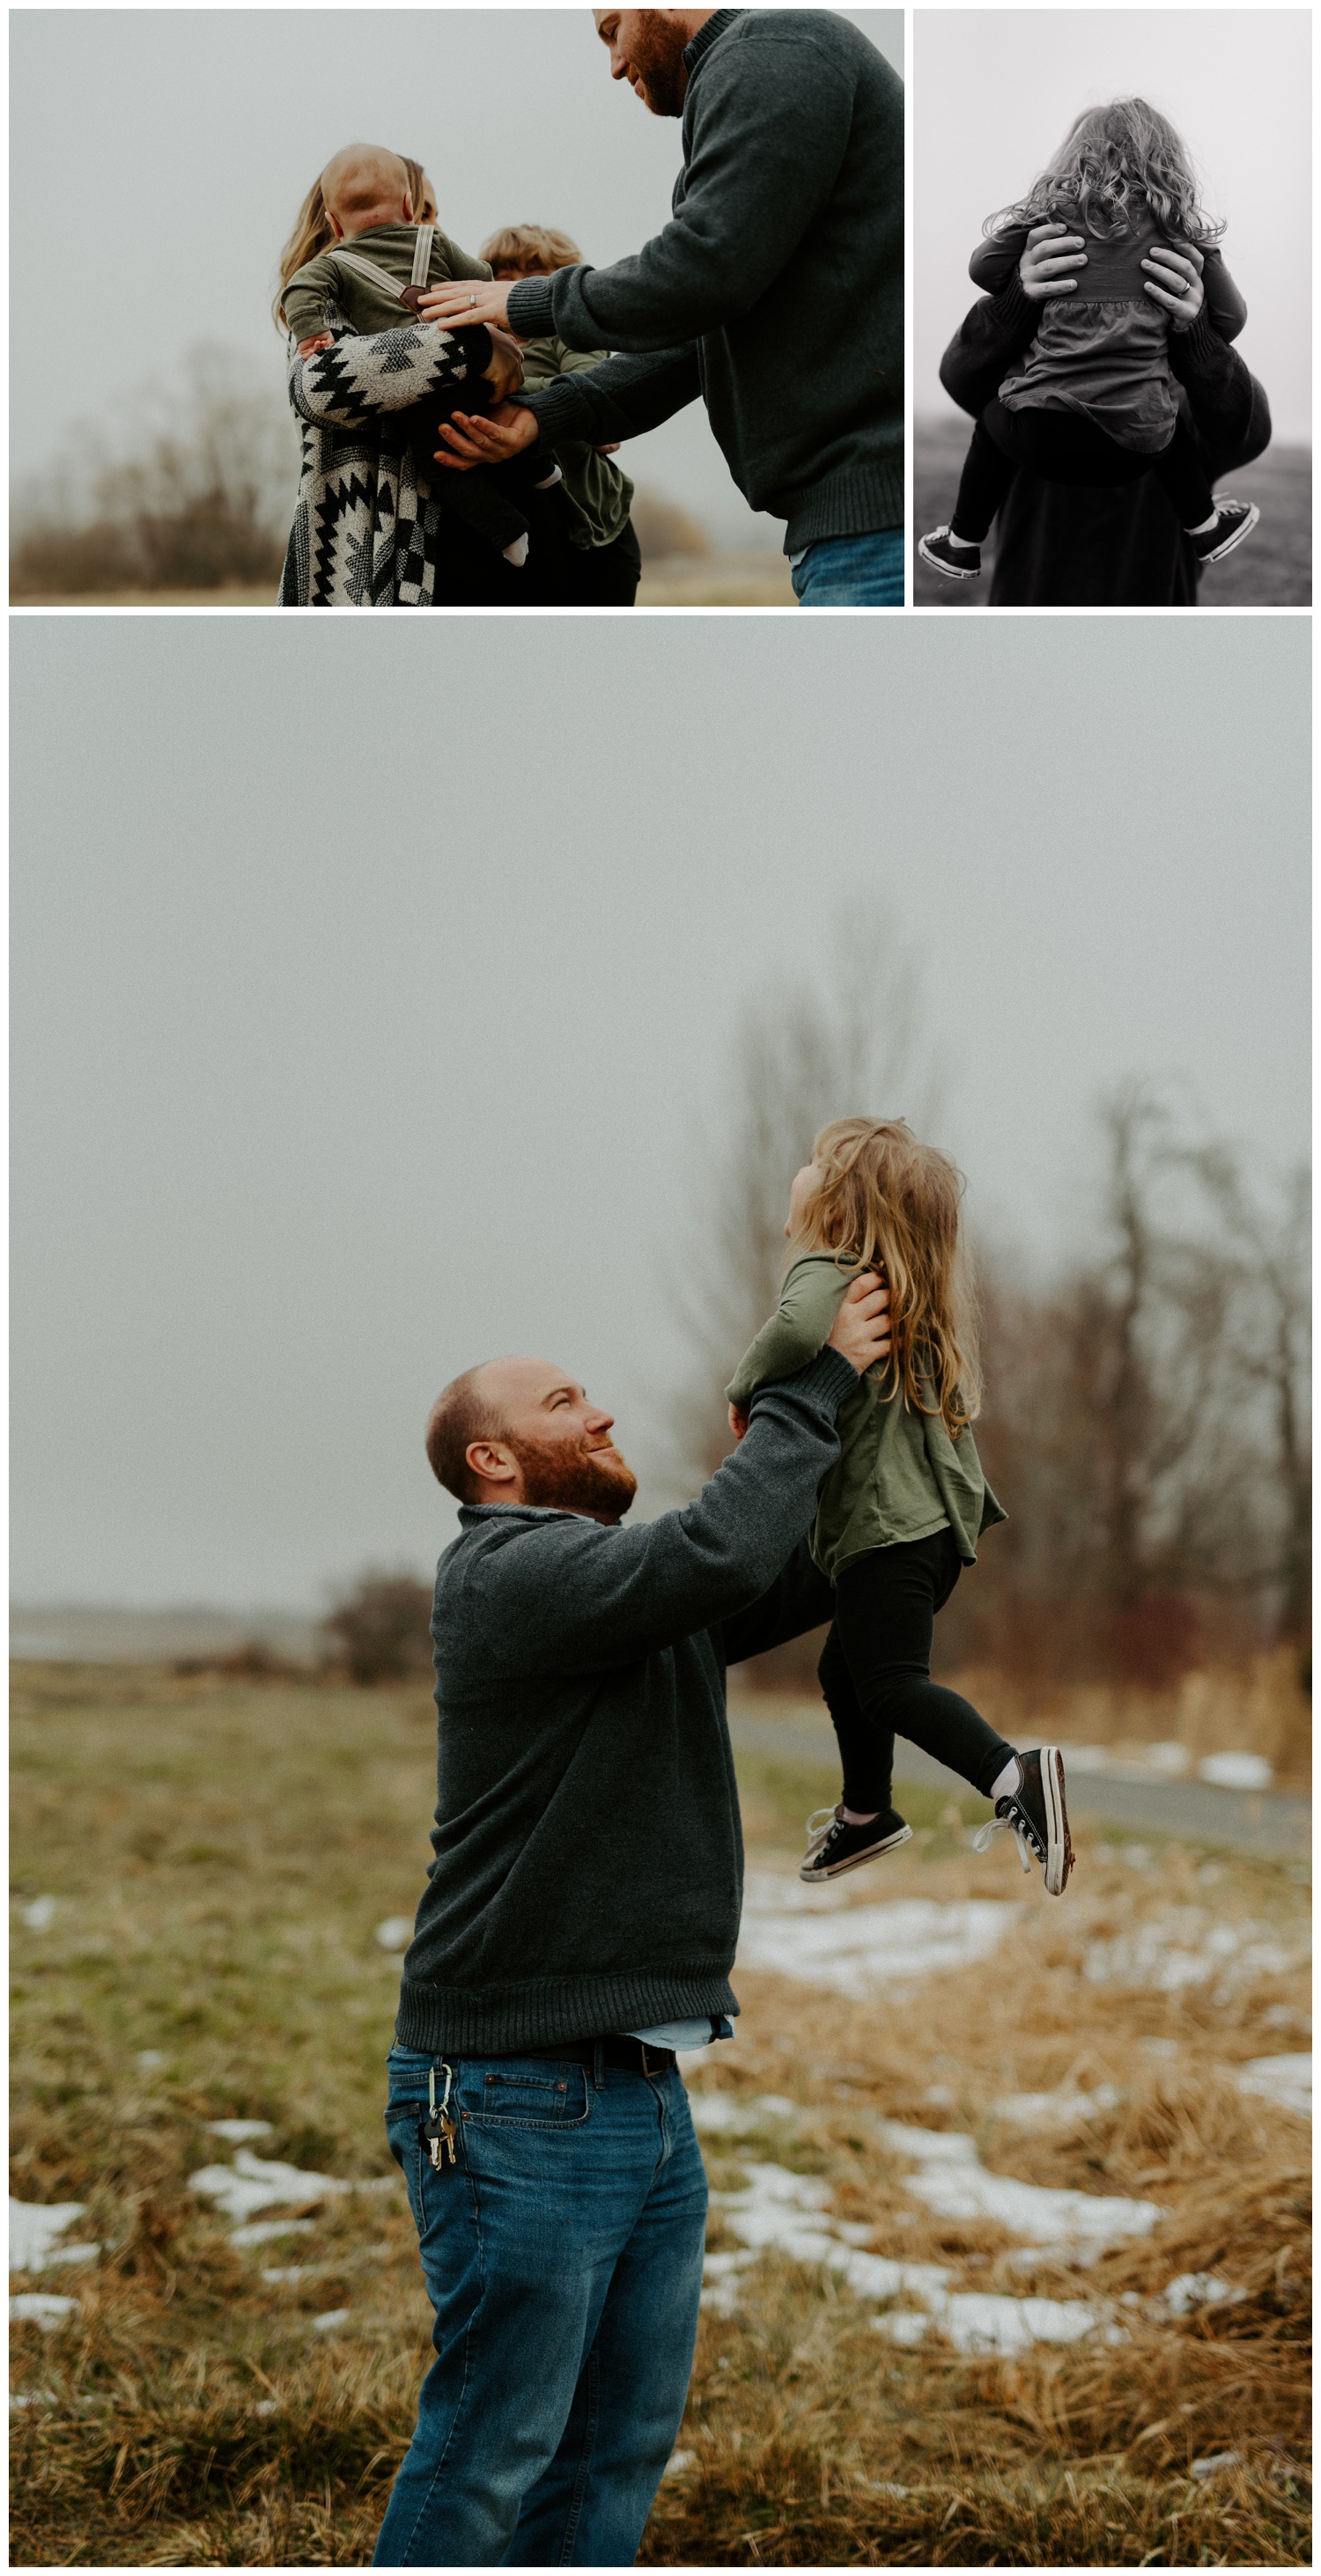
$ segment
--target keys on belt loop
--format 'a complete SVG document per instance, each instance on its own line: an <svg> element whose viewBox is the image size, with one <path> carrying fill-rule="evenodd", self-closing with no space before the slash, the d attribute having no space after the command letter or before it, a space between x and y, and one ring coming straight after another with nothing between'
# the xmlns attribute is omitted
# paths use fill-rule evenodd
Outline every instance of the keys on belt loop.
<svg viewBox="0 0 1321 2576"><path fill-rule="evenodd" d="M429 2108L422 2125L433 2171L442 2172L445 2156L453 2166L455 2159L454 2143L455 2125L447 2110L453 2079L453 2071L447 2062L441 2061L441 2070L445 2077L444 2093L438 2105L436 2097L436 2071L434 2064L429 2070Z"/></svg>

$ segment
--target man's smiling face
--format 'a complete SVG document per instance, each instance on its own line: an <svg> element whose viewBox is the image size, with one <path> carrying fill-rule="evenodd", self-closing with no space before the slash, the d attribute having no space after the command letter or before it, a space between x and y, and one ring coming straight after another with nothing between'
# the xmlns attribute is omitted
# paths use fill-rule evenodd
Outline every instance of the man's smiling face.
<svg viewBox="0 0 1321 2576"><path fill-rule="evenodd" d="M635 1497L636 1478L610 1437L614 1417L589 1401L583 1388L566 1373L539 1359L519 1357L490 1362L477 1373L481 1399L501 1421L501 1436L474 1441L468 1445L467 1463L482 1485L482 1499L489 1502L518 1502L584 1512L608 1524L618 1523Z"/></svg>
<svg viewBox="0 0 1321 2576"><path fill-rule="evenodd" d="M687 72L682 58L692 31L687 13L653 10L606 10L593 12L599 36L609 49L612 78L628 80L635 92L652 113L666 117L681 117L687 88Z"/></svg>

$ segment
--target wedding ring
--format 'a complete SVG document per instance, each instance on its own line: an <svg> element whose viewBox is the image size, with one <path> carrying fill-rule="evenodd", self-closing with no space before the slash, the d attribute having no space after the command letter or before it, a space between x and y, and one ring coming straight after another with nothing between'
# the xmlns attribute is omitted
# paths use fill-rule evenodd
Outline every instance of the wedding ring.
<svg viewBox="0 0 1321 2576"><path fill-rule="evenodd" d="M476 299L475 293L470 295L469 301L470 309L475 307L477 299Z"/></svg>

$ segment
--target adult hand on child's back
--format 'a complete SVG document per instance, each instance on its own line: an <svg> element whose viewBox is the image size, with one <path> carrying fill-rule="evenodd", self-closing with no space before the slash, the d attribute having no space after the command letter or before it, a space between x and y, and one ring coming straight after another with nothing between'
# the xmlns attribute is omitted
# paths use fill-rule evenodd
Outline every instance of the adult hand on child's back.
<svg viewBox="0 0 1321 2576"><path fill-rule="evenodd" d="M746 1435L749 1425L749 1417L745 1411L731 1403L728 1407L728 1418L729 1426L736 1439L741 1442Z"/></svg>
<svg viewBox="0 0 1321 2576"><path fill-rule="evenodd" d="M1024 293L1033 301L1043 301L1053 296L1074 291L1077 283L1075 270L1087 264L1083 238L1058 221L1037 225L1029 232L1027 244L1020 260L1018 274Z"/></svg>
<svg viewBox="0 0 1321 2576"><path fill-rule="evenodd" d="M521 389L524 379L524 366L519 344L506 333L492 328L489 334L491 345L491 359L483 373L483 380L491 385L497 401L502 403L513 393Z"/></svg>
<svg viewBox="0 0 1321 2576"><path fill-rule="evenodd" d="M459 472L483 465L497 465L535 444L541 433L535 416L526 406L503 402L487 416L455 413L449 421L440 423L440 434L447 447L436 452L436 461Z"/></svg>
<svg viewBox="0 0 1321 2576"><path fill-rule="evenodd" d="M1172 328L1179 332L1190 328L1202 309L1205 297L1202 275L1203 260L1201 252L1190 243L1177 250L1169 242L1157 241L1141 264L1148 273L1143 290L1172 315Z"/></svg>
<svg viewBox="0 0 1321 2576"><path fill-rule="evenodd" d="M839 1352L862 1376L874 1363L888 1358L892 1346L889 1319L890 1292L888 1287L874 1272L865 1272L852 1282L838 1310L827 1346Z"/></svg>

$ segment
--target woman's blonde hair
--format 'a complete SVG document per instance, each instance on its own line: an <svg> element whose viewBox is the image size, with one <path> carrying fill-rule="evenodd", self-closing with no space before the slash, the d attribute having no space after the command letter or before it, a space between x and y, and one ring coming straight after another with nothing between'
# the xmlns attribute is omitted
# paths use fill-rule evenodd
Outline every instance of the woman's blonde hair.
<svg viewBox="0 0 1321 2576"><path fill-rule="evenodd" d="M318 176L301 205L292 232L279 258L279 287L271 309L276 328L288 328L283 309L283 292L296 272L333 244L335 238ZM435 221L437 214L434 194L421 164L407 156L398 156L408 174L409 194L416 223Z"/></svg>
<svg viewBox="0 0 1321 2576"><path fill-rule="evenodd" d="M479 255L494 271L502 267L517 269L523 274L552 272L557 269L582 264L582 250L562 230L534 225L514 225L505 227L491 236L481 247Z"/></svg>
<svg viewBox="0 0 1321 2576"><path fill-rule="evenodd" d="M1025 198L988 218L982 230L988 236L1050 219L1075 224L1099 240L1121 240L1133 230L1133 212L1148 204L1162 230L1201 245L1215 242L1226 228L1203 209L1187 149L1171 123L1139 96L1088 109L1078 117L1060 149L1036 180Z"/></svg>
<svg viewBox="0 0 1321 2576"><path fill-rule="evenodd" d="M981 1391L973 1278L959 1219L964 1180L947 1154L919 1142L903 1121L856 1117L834 1121L819 1132L812 1151L819 1177L802 1206L789 1257L811 1251L831 1250L843 1266L883 1271L889 1287L894 1346L891 1369L908 1407L929 1414L939 1413L954 1440L979 1412Z"/></svg>

